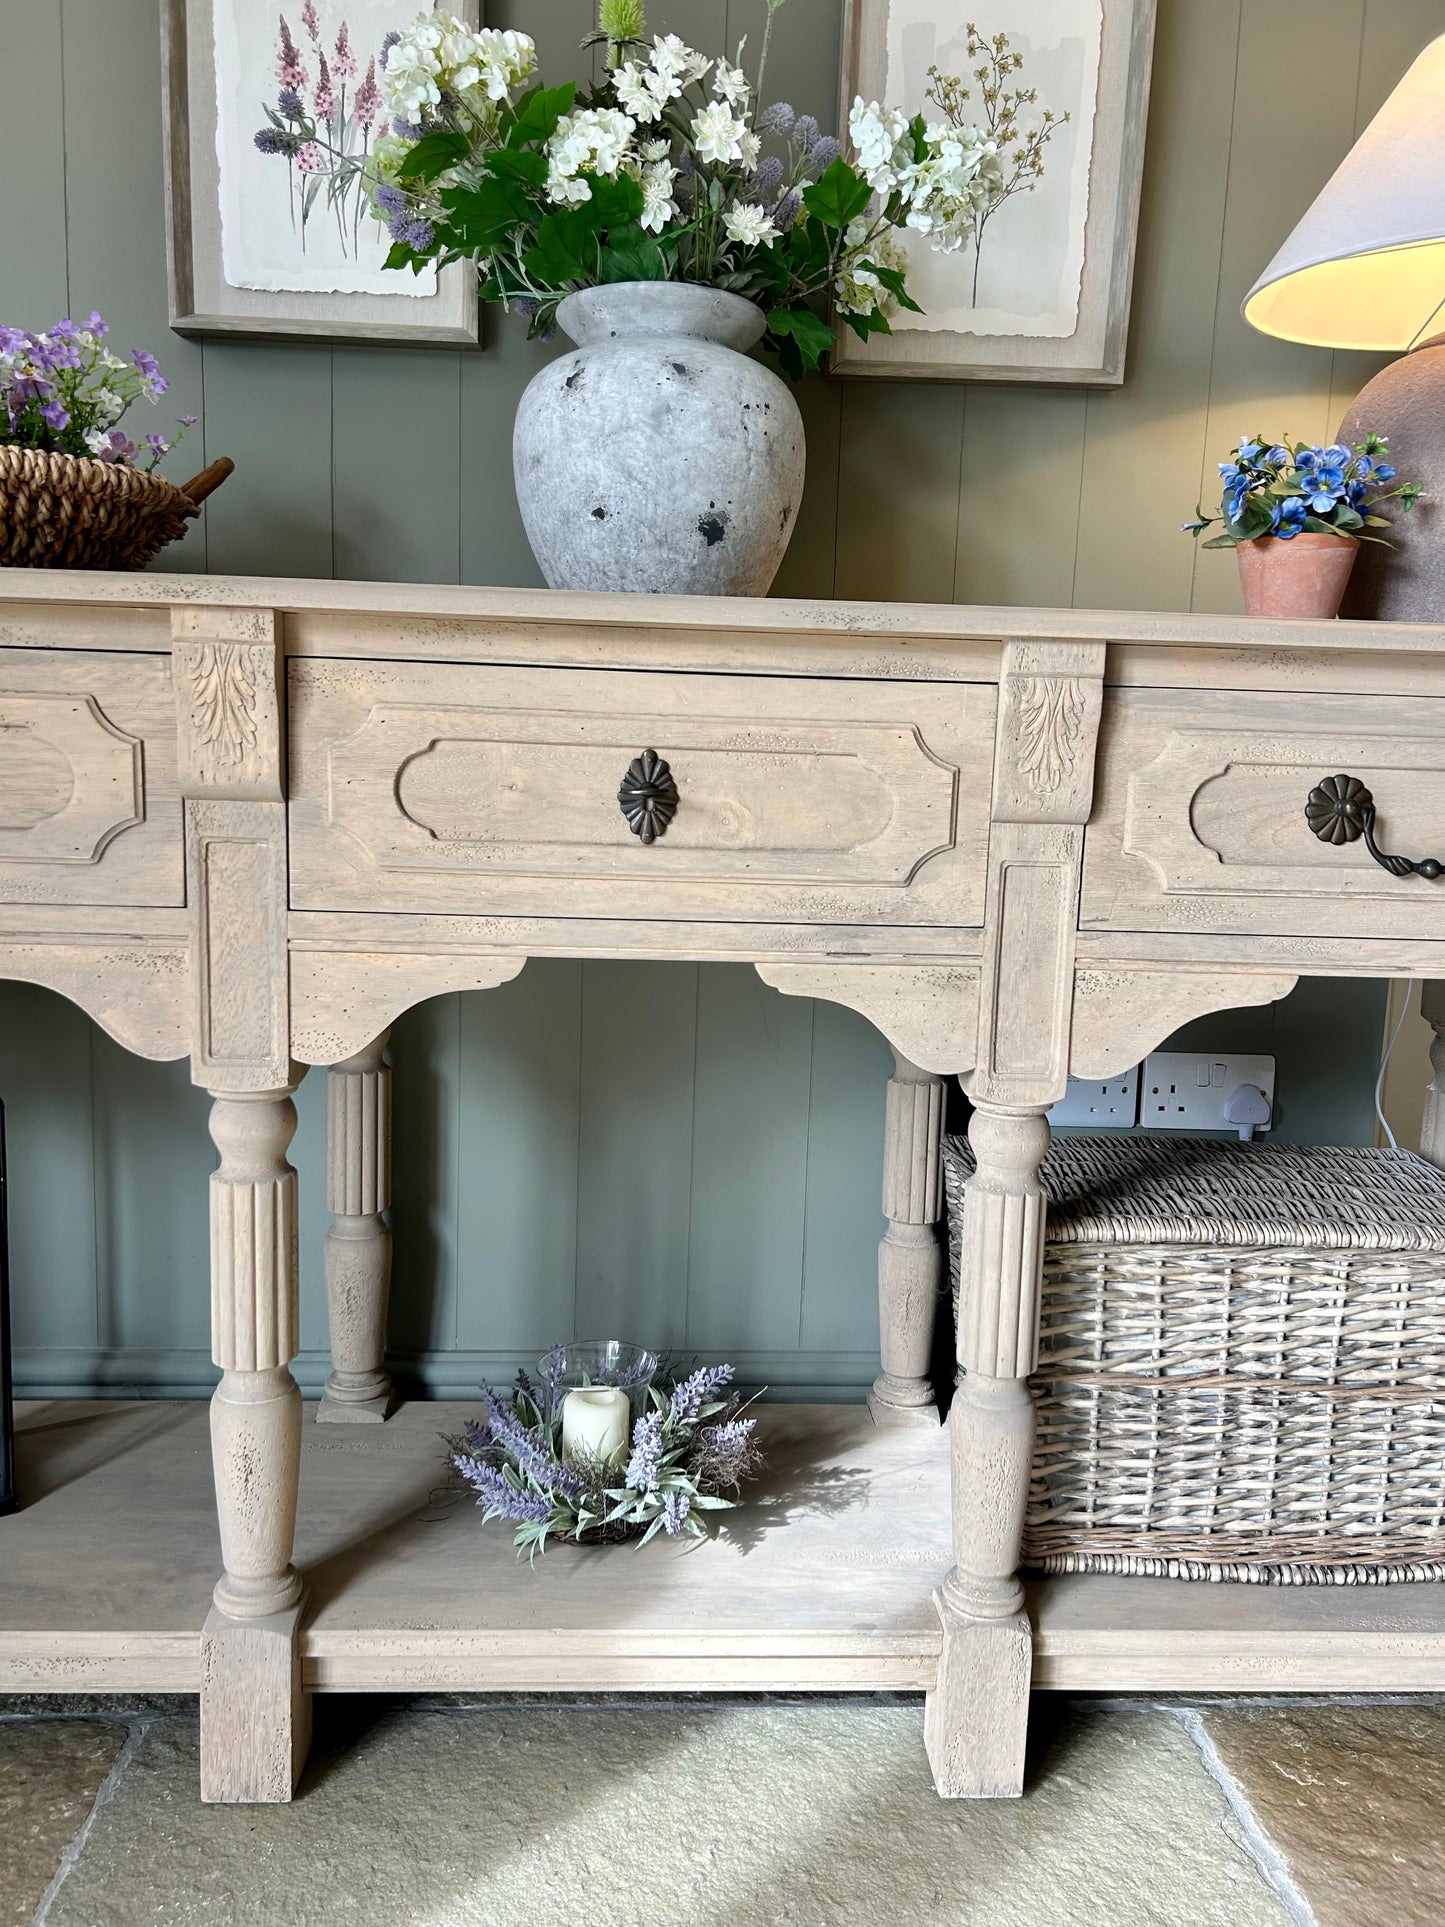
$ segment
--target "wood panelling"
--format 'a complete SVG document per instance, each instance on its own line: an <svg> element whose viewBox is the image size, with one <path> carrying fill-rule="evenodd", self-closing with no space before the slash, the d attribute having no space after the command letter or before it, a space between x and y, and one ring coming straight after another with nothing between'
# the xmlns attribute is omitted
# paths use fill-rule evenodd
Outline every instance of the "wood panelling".
<svg viewBox="0 0 1445 1927"><path fill-rule="evenodd" d="M408 1371L457 1396L557 1335L620 1329L683 1349L730 1350L775 1387L862 1389L877 1369L873 1261L887 1048L853 1012L776 995L741 967L540 962L503 989L425 1003L397 1023L394 1345ZM1445 29L1445 0L1161 0L1127 378L1115 391L809 381L800 394L808 435L808 487L778 592L1171 609L1239 607L1232 558L1198 551L1179 531L1230 443L1253 427L1316 435L1329 430L1378 362L1267 341L1237 317L1242 294L1421 45ZM239 464L167 567L438 581L537 583L511 490L510 423L520 389L562 344L529 343L517 318L487 314L484 352L179 339L165 329L158 8L149 0L0 0L7 60L24 77L0 120L0 163L26 190L0 198L0 320L30 326L103 308L121 349L152 347L173 383L151 426L194 411L202 420L166 466L180 480L223 452ZM0 991L0 1090L10 1113L18 1373L38 1391L109 1384L197 1390L211 1382L205 1351L206 1150L184 1068L129 1060L57 997L13 984ZM1304 983L1284 1005L1206 1019L1213 1041L1277 1053L1282 1131L1294 1138L1367 1142L1384 993L1374 984ZM774 16L766 94L835 123L840 0L791 0ZM302 1382L313 1392L323 1378L321 1077L303 1083L293 1157L302 1175ZM533 33L548 70L587 71L591 0L493 0L488 19ZM709 46L760 43L762 0L652 0L651 24Z"/></svg>

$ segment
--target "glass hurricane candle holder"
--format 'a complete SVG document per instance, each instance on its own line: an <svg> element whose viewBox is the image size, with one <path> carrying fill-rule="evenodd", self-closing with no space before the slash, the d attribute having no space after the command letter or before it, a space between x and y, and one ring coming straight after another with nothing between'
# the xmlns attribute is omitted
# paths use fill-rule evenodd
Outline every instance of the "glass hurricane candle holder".
<svg viewBox="0 0 1445 1927"><path fill-rule="evenodd" d="M659 1354L645 1348L615 1340L582 1342L554 1347L539 1360L539 1372L547 1408L553 1412L568 1391L589 1386L619 1387L628 1393L634 1420L644 1410L647 1391L659 1366Z"/></svg>

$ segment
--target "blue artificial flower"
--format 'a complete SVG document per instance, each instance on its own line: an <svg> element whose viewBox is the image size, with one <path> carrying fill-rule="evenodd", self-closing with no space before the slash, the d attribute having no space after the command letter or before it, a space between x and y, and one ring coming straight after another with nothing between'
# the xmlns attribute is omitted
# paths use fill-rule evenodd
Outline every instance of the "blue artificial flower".
<svg viewBox="0 0 1445 1927"><path fill-rule="evenodd" d="M1272 533L1286 540L1301 532L1308 510L1305 500L1301 497L1291 497L1275 504L1272 514Z"/></svg>
<svg viewBox="0 0 1445 1927"><path fill-rule="evenodd" d="M1264 445L1257 440L1246 439L1241 441L1237 452L1239 460L1243 463L1253 464L1262 451Z"/></svg>
<svg viewBox="0 0 1445 1927"><path fill-rule="evenodd" d="M1291 451L1282 444L1277 444L1268 450L1264 458L1264 463L1270 467L1281 468L1290 466L1294 460Z"/></svg>

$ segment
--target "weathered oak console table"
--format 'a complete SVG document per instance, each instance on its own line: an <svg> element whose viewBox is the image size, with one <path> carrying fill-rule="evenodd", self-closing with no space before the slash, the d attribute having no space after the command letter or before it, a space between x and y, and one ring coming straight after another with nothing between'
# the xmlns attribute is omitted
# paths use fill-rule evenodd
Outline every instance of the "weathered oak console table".
<svg viewBox="0 0 1445 1927"><path fill-rule="evenodd" d="M147 1552L145 1506L196 1522L198 1440L171 1408L128 1408L129 1472L105 1484L106 1447L0 1529L0 1684L34 1690L184 1686L200 1690L205 1797L285 1800L304 1754L312 1689L403 1686L925 1686L925 1743L941 1793L1018 1792L1030 1686L1445 1686L1445 1604L1434 1586L1320 1596L1075 1578L1024 1593L1016 1574L1029 1454L1046 1109L1073 1072L1110 1075L1197 1013L1282 997L1300 973L1423 976L1428 1014L1445 1029L1445 880L1393 872L1367 848L1425 858L1445 844L1445 630L1048 611L654 599L214 578L0 573L0 974L56 988L138 1054L189 1060L214 1103L211 1446L223 1568L202 1628L179 1550ZM392 1420L382 1354L387 1282L387 1025L431 994L504 983L536 955L750 960L772 986L860 1010L892 1043L880 1288L882 1372L864 1414L775 1415L782 1454L831 1456L859 1490L758 1545L552 1555L546 1575L517 1572L504 1534L452 1536L445 1563L407 1539L405 1582L386 1592L389 1548L437 1470L433 1438L405 1469L412 1406ZM346 1542L292 1565L304 1412L288 1366L298 1343L293 1090L306 1065L330 1066L328 1287L336 1367L317 1417L358 1423L306 1432L323 1524ZM961 1387L944 1443L925 1374L939 1275L937 1162L944 1076L959 1074L975 1106ZM1377 816L1347 798L1304 817L1310 790L1341 772L1369 786ZM1425 1126L1429 1154L1445 1162L1445 1040Z"/></svg>

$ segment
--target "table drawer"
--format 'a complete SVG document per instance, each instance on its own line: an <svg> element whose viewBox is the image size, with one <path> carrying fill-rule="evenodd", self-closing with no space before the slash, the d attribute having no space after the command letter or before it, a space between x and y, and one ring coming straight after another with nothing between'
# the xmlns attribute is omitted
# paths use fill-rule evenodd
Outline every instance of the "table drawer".
<svg viewBox="0 0 1445 1927"><path fill-rule="evenodd" d="M1305 821L1308 794L1323 778L1341 773L1357 776L1373 793L1378 812L1377 839L1384 849L1414 857L1445 856L1445 705L1425 699L1116 689L1106 695L1094 813L1087 831L1082 913L1084 927L1335 936L1445 936L1445 882L1392 876L1371 858L1362 840L1335 846L1317 839Z"/></svg>
<svg viewBox="0 0 1445 1927"><path fill-rule="evenodd" d="M294 659L290 671L292 903L296 908L968 925L982 920L995 693L993 685L880 682ZM633 760L649 748L668 763L678 792L675 817L649 845L630 829L617 794Z"/></svg>
<svg viewBox="0 0 1445 1927"><path fill-rule="evenodd" d="M0 904L26 903L174 907L184 903L182 812L176 776L176 726L169 657L156 655L0 648Z"/></svg>

